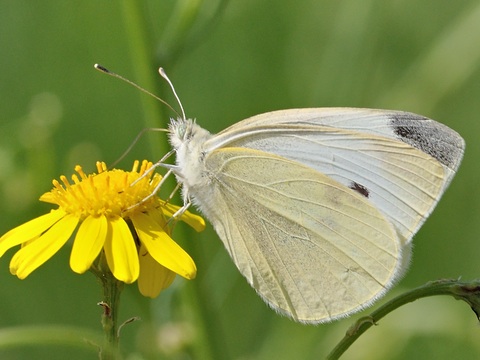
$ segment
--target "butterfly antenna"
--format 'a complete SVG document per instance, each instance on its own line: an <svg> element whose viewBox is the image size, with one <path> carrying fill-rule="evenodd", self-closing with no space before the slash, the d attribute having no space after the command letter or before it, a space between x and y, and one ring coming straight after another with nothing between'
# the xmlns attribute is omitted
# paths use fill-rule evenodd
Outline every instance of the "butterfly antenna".
<svg viewBox="0 0 480 360"><path fill-rule="evenodd" d="M167 82L171 88L172 91L180 107L183 117L184 120L186 120L186 117L184 109L178 96L172 83L168 77L166 73L162 67L159 68L159 73Z"/></svg>
<svg viewBox="0 0 480 360"><path fill-rule="evenodd" d="M103 66L95 63L94 68L99 71L111 76L119 79L133 86L143 92L151 96L167 106L170 109L179 116L178 112L169 104L165 101L147 90L141 87L135 83L127 79L122 76L115 73L109 70ZM170 81L167 77L162 75L167 81L173 90L173 88L173 87ZM185 117L184 113L183 108L180 104L183 116ZM173 91L176 97L178 102L180 103L176 94L174 90Z"/></svg>
<svg viewBox="0 0 480 360"><path fill-rule="evenodd" d="M115 166L127 156L134 147L139 141L144 134L148 131L150 131L168 132L168 130L167 129L159 128L143 128L138 134L132 142L120 157L108 166L109 169L111 169Z"/></svg>

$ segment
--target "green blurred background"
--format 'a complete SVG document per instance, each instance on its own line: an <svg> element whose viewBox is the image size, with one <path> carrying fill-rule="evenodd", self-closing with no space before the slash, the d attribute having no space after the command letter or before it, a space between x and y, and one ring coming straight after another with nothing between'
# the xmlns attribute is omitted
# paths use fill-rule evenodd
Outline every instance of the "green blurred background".
<svg viewBox="0 0 480 360"><path fill-rule="evenodd" d="M406 276L379 304L395 295L437 278L479 278L480 190L478 158L480 154L480 2L472 0L389 0L222 1L54 1L0 0L0 233L46 212L51 207L36 200L51 187L51 179L71 174L76 163L93 172L95 160L115 161L140 130L148 126L164 126L165 115L174 116L167 108L131 87L94 70L93 63L100 63L164 97L176 107L168 87L155 71L162 65L173 81L189 117L195 117L200 124L214 133L250 115L283 108L333 106L384 108L412 111L435 119L457 130L466 139L467 151L461 169L433 215L416 236L412 266ZM120 320L139 315L143 319L122 329L122 348L126 359L316 359L324 357L341 338L354 319L368 312L335 323L317 326L304 326L282 318L269 309L240 276L210 225L206 232L179 240L196 260L200 275L191 283L178 278L173 286L153 301L139 297L136 284L127 287L122 298ZM0 359L96 359L93 346L39 345L12 346L3 336L20 326L60 324L99 332L101 290L92 274L76 275L68 268L68 245L23 282L10 274L7 267L14 250L0 259ZM345 355L344 359L480 359L480 328L472 311L464 304L446 296L420 300L396 311L362 337ZM157 160L167 148L164 133L147 134L120 166L129 169L132 158Z"/></svg>

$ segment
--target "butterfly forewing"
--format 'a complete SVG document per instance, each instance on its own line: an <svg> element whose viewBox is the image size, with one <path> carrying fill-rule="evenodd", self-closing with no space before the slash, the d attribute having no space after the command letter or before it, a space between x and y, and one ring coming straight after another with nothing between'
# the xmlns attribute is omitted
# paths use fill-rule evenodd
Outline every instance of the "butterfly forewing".
<svg viewBox="0 0 480 360"><path fill-rule="evenodd" d="M363 109L340 109L309 109L280 111L259 115L236 124L214 137L208 145L213 148L220 145L224 147L245 147L273 153L304 164L338 181L345 186L364 195L389 219L396 228L404 243L408 243L430 213L450 181L463 155L464 140L452 130L432 120L409 113ZM429 146L434 148L427 152Z"/></svg>
<svg viewBox="0 0 480 360"><path fill-rule="evenodd" d="M292 125L305 127L322 125L337 129L349 130L358 134L370 134L385 137L404 142L429 154L445 166L455 172L459 165L463 156L465 145L463 138L453 130L442 124L420 115L402 111L356 108L308 108L304 109L292 109L275 111L257 115L239 122L233 125L216 135L211 142L211 146L223 146L252 132L257 132L264 127ZM449 180L453 173L449 175Z"/></svg>

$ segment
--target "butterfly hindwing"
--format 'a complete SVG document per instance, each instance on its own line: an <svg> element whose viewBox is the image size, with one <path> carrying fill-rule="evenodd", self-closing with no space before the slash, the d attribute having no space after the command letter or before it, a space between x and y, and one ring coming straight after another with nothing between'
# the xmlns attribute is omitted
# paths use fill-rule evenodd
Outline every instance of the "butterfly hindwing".
<svg viewBox="0 0 480 360"><path fill-rule="evenodd" d="M387 290L398 273L402 271L401 245L393 226L366 198L329 177L302 164L274 155L256 150L241 148L226 148L213 151L205 158L206 170L212 191L207 195L210 199L202 199L202 193L194 194L201 209L212 223L240 271L263 298L276 310L302 322L325 322L348 314L368 305Z"/></svg>

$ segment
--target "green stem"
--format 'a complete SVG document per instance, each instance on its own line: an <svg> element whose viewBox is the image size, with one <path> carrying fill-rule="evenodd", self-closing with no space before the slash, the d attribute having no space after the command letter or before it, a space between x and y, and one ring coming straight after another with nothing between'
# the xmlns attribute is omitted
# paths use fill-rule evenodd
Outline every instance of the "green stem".
<svg viewBox="0 0 480 360"><path fill-rule="evenodd" d="M119 345L118 318L118 314L120 295L124 287L124 283L116 279L111 272L106 261L105 257L102 252L96 264L92 267L92 271L97 277L102 286L103 292L103 300L97 304L103 308L103 312L101 318L101 322L104 333L104 344L100 353L100 360L111 360L120 359L120 353L118 349Z"/></svg>
<svg viewBox="0 0 480 360"><path fill-rule="evenodd" d="M191 281L182 288L182 298L185 305L192 310L193 317L192 320L196 325L197 333L197 337L191 349L191 357L195 359L213 359L230 358L226 352L224 333L221 327L221 323L218 313L218 309L212 309L212 304L208 301L209 296L203 286L204 280L203 276L197 273L197 278ZM201 246L204 245L197 241L193 240L187 243L186 250L195 259L201 260L202 256ZM195 239L195 234L193 230L185 226L179 226L175 231L175 235L182 234L185 239ZM205 269L209 265L204 261L203 263L196 260L199 269Z"/></svg>
<svg viewBox="0 0 480 360"><path fill-rule="evenodd" d="M131 51L130 51L133 64L134 64L135 80L139 85L154 93L161 94L157 87L158 81L154 81L156 73L158 77L160 76L156 71L156 64L154 63L153 42L149 36L152 32L145 25L149 23L144 13L144 2L136 0L124 0L122 3L124 21ZM166 128L168 123L168 118L162 112L162 105L156 99L145 96L145 94L141 94L142 107L144 111L145 127L150 128ZM150 143L151 152L160 158L161 156L169 151L169 147L166 141L151 140Z"/></svg>
<svg viewBox="0 0 480 360"><path fill-rule="evenodd" d="M162 94L160 89L155 90L155 56L155 47L151 37L152 31L146 27L149 23L144 8L144 2L137 0L123 0L122 4L124 20L131 51L131 55L136 75L136 80L140 85L157 94ZM176 2L175 9L169 18L168 23L163 34L160 46L159 57L168 73L170 66L177 62L180 50L185 48L188 39L193 39L192 30L204 9L204 0L185 0ZM218 323L212 313L208 311L208 306L200 288L200 280L196 279L194 284L187 284L183 293L183 302L192 312L199 335L192 347L192 352L195 358L221 358L221 351L219 346L222 342L220 335L215 333L215 327ZM147 127L167 127L168 117L164 115L166 108L157 101L148 98L142 95L142 101ZM227 0L221 0L210 7L198 28L203 29L211 28L214 19L218 19L220 14L226 6ZM154 155L159 157L170 150L167 141L157 141L151 144L151 148ZM176 236L186 239L190 237L184 227L179 227L176 231ZM192 46L197 41L189 41ZM161 89L169 89L166 85ZM187 50L191 50L190 44Z"/></svg>
<svg viewBox="0 0 480 360"><path fill-rule="evenodd" d="M478 317L480 313L480 280L474 280L470 282L463 282L456 280L437 280L429 283L398 296L379 308L368 316L360 318L347 331L346 335L337 345L327 357L330 360L337 359L367 330L374 325L376 325L380 319L401 306L421 298L439 295L449 295L454 297L455 299L467 302Z"/></svg>

